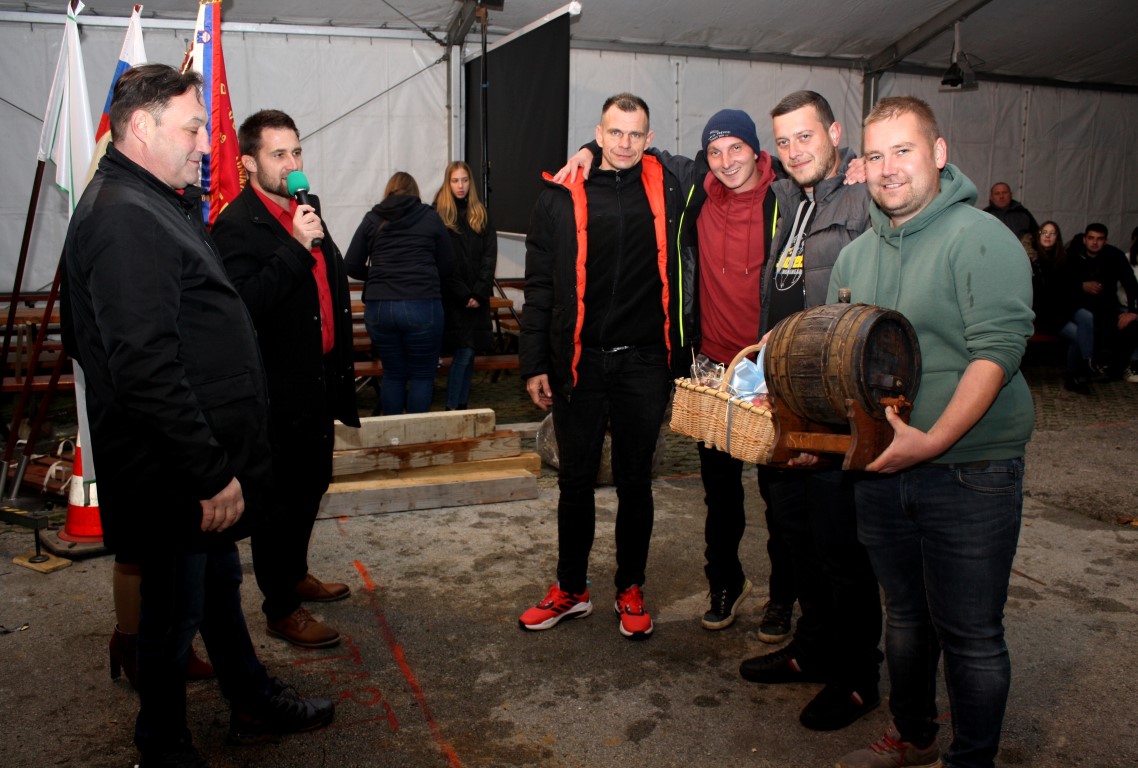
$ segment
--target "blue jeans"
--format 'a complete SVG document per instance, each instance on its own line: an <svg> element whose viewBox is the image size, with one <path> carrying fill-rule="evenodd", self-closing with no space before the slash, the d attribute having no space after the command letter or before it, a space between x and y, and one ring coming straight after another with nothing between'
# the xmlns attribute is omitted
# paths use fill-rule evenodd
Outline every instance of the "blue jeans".
<svg viewBox="0 0 1138 768"><path fill-rule="evenodd" d="M1069 342L1067 357L1067 372L1072 373L1080 371L1080 362L1089 361L1093 358L1095 343L1095 330L1094 317L1088 309L1078 309L1060 331L1060 336Z"/></svg>
<svg viewBox="0 0 1138 768"><path fill-rule="evenodd" d="M458 347L453 350L452 361L448 376L446 396L446 407L450 410L455 410L466 407L469 402L469 395L474 367L475 350L471 347Z"/></svg>
<svg viewBox="0 0 1138 768"><path fill-rule="evenodd" d="M632 348L610 353L589 349L583 349L578 367L578 381L567 399L557 381L551 380L554 392L552 409L559 456L559 482L558 523L559 556L557 574L562 589L576 593L584 592L587 582L588 561L595 534L595 505L594 488L601 458L606 427L610 427L613 476L618 498L615 536L617 568L614 580L618 591L635 584L643 585L654 516L652 489L652 461L673 382L667 362L667 350L660 348Z"/></svg>
<svg viewBox="0 0 1138 768"><path fill-rule="evenodd" d="M138 637L138 657L140 710L136 722L135 743L144 754L160 754L190 743L186 720L186 663L191 642L199 628L224 695L235 710L246 709L272 692L269 678L252 645L241 604L242 569L236 547L231 544L216 552L154 557L141 561L141 610Z"/></svg>
<svg viewBox="0 0 1138 768"><path fill-rule="evenodd" d="M380 401L382 415L395 415L403 413L423 413L429 410L433 394L434 379L437 372L444 325L442 299L420 300L369 300L365 302L365 325L372 341L374 353L383 366Z"/></svg>
<svg viewBox="0 0 1138 768"><path fill-rule="evenodd" d="M947 689L952 713L953 740L944 757L946 767L993 767L1010 685L1010 659L1004 638L1003 613L1021 522L1024 461L1020 458L958 465L924 465L892 475L860 477L855 488L858 531L886 597L886 657L891 679L890 710L902 739L923 746L936 737L936 674L939 654L944 653Z"/></svg>

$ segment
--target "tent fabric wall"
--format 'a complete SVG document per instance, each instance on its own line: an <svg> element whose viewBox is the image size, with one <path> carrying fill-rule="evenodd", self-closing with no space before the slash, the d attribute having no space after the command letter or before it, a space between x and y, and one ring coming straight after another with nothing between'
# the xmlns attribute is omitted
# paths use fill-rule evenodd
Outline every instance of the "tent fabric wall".
<svg viewBox="0 0 1138 768"><path fill-rule="evenodd" d="M917 95L932 105L949 147L949 159L971 178L979 190L978 208L987 205L988 191L998 180L1011 184L1015 196L1041 221L1055 219L1067 240L1081 232L1088 222L1103 222L1110 230L1110 242L1126 251L1132 230L1138 225L1138 97L1117 93L982 83L978 92L939 93L939 83L933 78L900 75L883 77L880 95Z"/></svg>
<svg viewBox="0 0 1138 768"><path fill-rule="evenodd" d="M298 124L303 140L306 173L322 203L325 218L337 242L345 249L364 213L381 198L386 181L395 170L405 170L417 178L424 198L430 200L439 188L447 159L446 76L441 47L431 41L421 41L225 32L223 45L236 123L255 110L272 107L286 110ZM0 127L8 144L0 160L0 172L8 181L0 191L0 292L11 289L35 169L37 144L62 28L54 24L0 24L0 51L20 51L20 55L4 55L4 99L21 109L0 102ZM67 227L66 197L50 183L50 168L41 192L24 291L51 284ZM93 116L98 120L122 42L122 28L80 27ZM180 67L190 30L145 30L144 35L149 60ZM360 104L385 91L383 95L354 111Z"/></svg>
<svg viewBox="0 0 1138 768"><path fill-rule="evenodd" d="M378 201L387 178L397 169L416 176L425 200L435 195L447 160L446 73L441 47L431 41L226 32L223 43L237 122L264 106L284 109L295 117L304 139L307 172L336 239L345 247L365 211ZM1039 219L1056 217L1068 238L1093 219L1108 223L1113 243L1127 247L1131 229L1138 224L1138 95L984 83L973 93L940 94L936 78L887 74L881 81L880 95L912 93L928 100L936 110L949 143L950 155L980 187L982 207L992 180L1005 180ZM773 148L768 110L783 96L802 87L817 90L829 99L846 130L843 143L860 150L861 75L857 70L576 49L570 58L570 115L566 156L592 137L603 99L625 89L643 96L650 105L656 146L689 155L700 149L699 133L711 113L728 106L746 110L754 117L763 149ZM7 182L0 190L0 292L10 288L26 215L41 121L62 31L57 24L0 23L0 48L5 74L0 122L6 141L0 169ZM54 273L66 228L66 200L50 183L44 183L24 289L47 285ZM99 113L122 41L122 29L80 25L93 117ZM144 33L150 60L179 65L191 31L153 29ZM519 237L503 237L499 275L516 276L523 273L524 245Z"/></svg>

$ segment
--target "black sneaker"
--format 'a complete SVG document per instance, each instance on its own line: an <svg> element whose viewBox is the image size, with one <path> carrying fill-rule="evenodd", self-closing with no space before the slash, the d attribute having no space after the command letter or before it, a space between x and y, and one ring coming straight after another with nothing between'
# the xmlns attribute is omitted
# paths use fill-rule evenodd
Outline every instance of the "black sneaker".
<svg viewBox="0 0 1138 768"><path fill-rule="evenodd" d="M284 734L304 732L321 728L331 723L334 717L335 705L331 700L319 698L308 699L300 697L292 687L275 678L271 680L273 692L269 697L243 711L235 709L231 714L231 719L228 740L232 744L247 745L263 742Z"/></svg>
<svg viewBox="0 0 1138 768"><path fill-rule="evenodd" d="M187 744L181 747L159 753L144 753L136 767L137 768L208 768L208 765L193 746Z"/></svg>
<svg viewBox="0 0 1138 768"><path fill-rule="evenodd" d="M751 682L772 684L808 682L826 682L820 670L802 662L794 642L777 651L745 660L740 667L740 675Z"/></svg>
<svg viewBox="0 0 1138 768"><path fill-rule="evenodd" d="M734 588L712 589L710 593L711 607L702 618L702 626L709 630L718 630L728 627L735 621L737 609L753 588L751 582L744 577L741 586Z"/></svg>
<svg viewBox="0 0 1138 768"><path fill-rule="evenodd" d="M793 608L793 604L789 605L780 604L773 601L768 601L758 631L758 639L764 642L774 644L780 643L790 635Z"/></svg>
<svg viewBox="0 0 1138 768"><path fill-rule="evenodd" d="M828 684L806 706L802 711L799 718L802 725L809 729L819 731L835 731L846 727L880 705L880 697L876 686L867 686L861 691L851 689L848 685Z"/></svg>

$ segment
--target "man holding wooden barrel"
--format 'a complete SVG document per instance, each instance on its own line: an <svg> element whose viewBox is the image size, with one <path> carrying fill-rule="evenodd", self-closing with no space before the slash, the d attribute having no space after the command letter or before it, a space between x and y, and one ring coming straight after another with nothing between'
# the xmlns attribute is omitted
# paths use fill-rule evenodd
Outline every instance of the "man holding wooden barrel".
<svg viewBox="0 0 1138 768"><path fill-rule="evenodd" d="M997 220L975 209L976 187L947 158L947 147L929 105L911 96L879 101L865 121L864 144L873 228L842 251L831 275L828 298L835 301L841 288L850 288L852 300L899 310L909 319L919 339L922 363L921 384L907 425L890 408L886 413L895 433L892 443L855 482L858 531L887 598L886 651L890 674L892 726L877 744L842 757L839 768L862 768L941 765L937 742L936 671L942 652L952 717L953 739L942 759L945 766L993 767L1010 685L1010 660L1004 639L1003 612L1020 527L1025 446L1033 428L1033 403L1019 366L1033 323L1030 267L1015 236Z"/></svg>
<svg viewBox="0 0 1138 768"><path fill-rule="evenodd" d="M800 723L814 730L842 729L879 705L881 612L878 586L864 549L857 539L852 479L837 469L760 467L772 537L781 541L789 551L802 614L790 644L776 652L748 659L739 667L742 677L757 683L821 682L826 685L800 713ZM864 184L846 185L846 174L854 153L840 147L842 128L824 97L812 91L798 91L787 96L771 111L777 152L790 177L771 185L778 201L778 218L762 286L762 329L765 333L787 316L825 303L830 271L841 250L869 227L869 200Z"/></svg>

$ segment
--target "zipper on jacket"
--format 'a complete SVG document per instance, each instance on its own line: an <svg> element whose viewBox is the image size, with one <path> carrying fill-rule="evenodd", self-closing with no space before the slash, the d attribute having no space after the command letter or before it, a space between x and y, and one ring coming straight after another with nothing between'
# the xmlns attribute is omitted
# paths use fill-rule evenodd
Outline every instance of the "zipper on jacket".
<svg viewBox="0 0 1138 768"><path fill-rule="evenodd" d="M612 311L617 299L617 290L622 269L623 250L625 239L625 221L623 209L622 179L617 171L614 175L614 189L618 206L618 217L619 221L616 262L610 296L610 305L602 324L600 338L602 346L607 339L607 327Z"/></svg>

